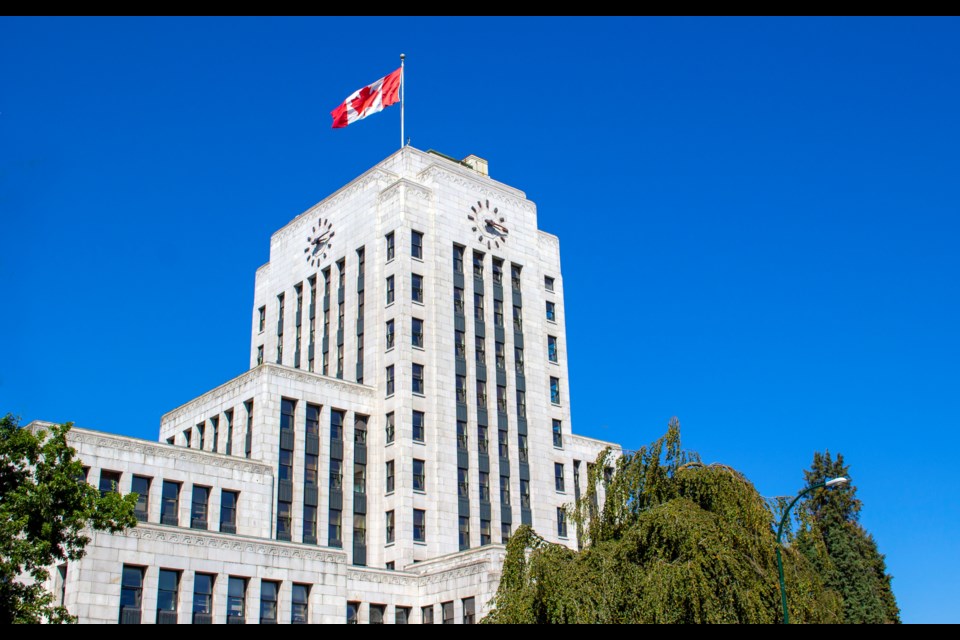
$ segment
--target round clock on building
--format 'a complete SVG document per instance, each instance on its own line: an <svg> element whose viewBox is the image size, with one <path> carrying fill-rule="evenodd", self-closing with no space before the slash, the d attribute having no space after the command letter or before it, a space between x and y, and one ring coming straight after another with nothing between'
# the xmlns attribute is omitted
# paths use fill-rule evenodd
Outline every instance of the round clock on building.
<svg viewBox="0 0 960 640"><path fill-rule="evenodd" d="M327 251L331 245L331 240L335 233L332 229L332 222L325 218L320 218L317 223L312 229L311 235L307 237L307 246L304 250L307 262L312 266L319 266L322 260L327 257Z"/></svg>
<svg viewBox="0 0 960 640"><path fill-rule="evenodd" d="M471 212L466 215L471 224L471 229L477 236L478 241L489 249L500 248L507 240L509 231L505 225L505 217L501 214L496 206L491 209L489 200L484 200L471 206Z"/></svg>

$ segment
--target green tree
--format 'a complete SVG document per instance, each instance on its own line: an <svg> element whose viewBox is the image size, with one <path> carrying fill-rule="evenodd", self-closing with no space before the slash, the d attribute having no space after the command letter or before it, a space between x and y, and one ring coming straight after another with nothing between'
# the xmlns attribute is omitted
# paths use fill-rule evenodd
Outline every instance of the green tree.
<svg viewBox="0 0 960 640"><path fill-rule="evenodd" d="M520 527L508 543L502 578L487 623L778 623L781 611L772 511L745 476L726 465L703 465L696 454L681 452L679 423L673 419L664 437L632 454L617 458L610 450L602 453L588 474L586 495L569 511L587 542L582 552L546 542L528 527ZM825 587L808 559L791 548L783 553L792 617L799 622L838 622L842 616L839 596ZM597 486L605 481L604 467L615 465L615 473L606 486L602 510L597 504Z"/></svg>
<svg viewBox="0 0 960 640"><path fill-rule="evenodd" d="M83 533L85 528L117 532L136 525L134 513L137 494L122 496L113 491L102 496L99 491L85 482L82 464L75 456L76 451L68 445L66 436L73 424L69 423L34 432L19 426L19 421L9 414L0 419L0 623L72 622L76 620L63 606L55 606L53 596L43 588L51 567L63 561L80 559L90 538Z"/></svg>
<svg viewBox="0 0 960 640"><path fill-rule="evenodd" d="M825 584L840 594L843 600L843 616L846 623L900 623L899 609L891 587L891 577L886 571L884 556L879 553L875 539L858 523L862 504L856 496L856 487L849 482L828 491L814 492L801 501L799 512L801 526L796 536L795 546L816 568ZM849 477L849 467L839 453L834 460L828 450L825 454L815 452L811 469L804 471L805 481L810 486L838 476Z"/></svg>

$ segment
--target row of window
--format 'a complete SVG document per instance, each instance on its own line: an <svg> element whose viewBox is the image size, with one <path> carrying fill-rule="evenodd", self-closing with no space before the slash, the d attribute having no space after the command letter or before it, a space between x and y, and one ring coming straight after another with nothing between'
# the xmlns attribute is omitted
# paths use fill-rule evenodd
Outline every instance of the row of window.
<svg viewBox="0 0 960 640"><path fill-rule="evenodd" d="M411 370L412 381L411 382L411 390L413 394L422 396L425 395L425 388L424 365L413 362ZM395 390L395 365L388 365L386 368L386 397L394 396Z"/></svg>
<svg viewBox="0 0 960 640"><path fill-rule="evenodd" d="M424 235L421 231L411 230L411 244L410 253L412 258L419 260L423 260ZM385 235L386 247L386 261L389 262L393 260L395 256L395 232L391 231Z"/></svg>
<svg viewBox="0 0 960 640"><path fill-rule="evenodd" d="M213 416L205 421L198 423L193 427L185 429L182 433L183 443L188 448L195 448L230 455L234 454L234 436L235 424L234 419L235 413L233 408L222 411L223 420L222 424L225 435L225 450L221 451L220 442L221 422L220 415ZM244 411L246 415L246 431L244 445L244 456L250 459L252 443L253 423L253 399L243 402ZM171 436L165 441L173 446L176 442L175 436Z"/></svg>
<svg viewBox="0 0 960 640"><path fill-rule="evenodd" d="M416 348L424 349L424 320L414 317L411 320L411 345ZM389 351L395 347L395 319L386 320L386 331L385 350Z"/></svg>
<svg viewBox="0 0 960 640"><path fill-rule="evenodd" d="M226 619L217 621L213 620L214 602L214 589L218 575L198 572L194 574L191 614L191 622L195 624L211 624L215 622L242 624L247 623L247 590L251 577L228 576ZM152 569L142 566L124 565L122 570L119 624L138 624L142 623L143 591L148 572L153 573ZM156 571L157 593L156 624L178 624L182 570L160 568ZM278 605L282 583L278 581L260 580L259 624L278 624ZM303 624L309 622L309 599L311 584L293 583L291 587L291 600L290 623Z"/></svg>
<svg viewBox="0 0 960 640"><path fill-rule="evenodd" d="M423 276L412 272L411 277L411 300L416 303L420 304L424 304L423 282ZM395 275L386 276L386 305L389 306L395 302Z"/></svg>
<svg viewBox="0 0 960 640"><path fill-rule="evenodd" d="M369 624L385 624L387 605L371 603L368 608L368 616ZM469 597L461 600L463 624L475 624L475 598ZM347 624L358 624L362 603L352 601L347 603L346 620ZM442 624L455 624L454 601L440 603ZM412 608L398 605L394 607L395 616L394 620L395 624L410 624ZM434 624L434 605L421 606L421 624Z"/></svg>

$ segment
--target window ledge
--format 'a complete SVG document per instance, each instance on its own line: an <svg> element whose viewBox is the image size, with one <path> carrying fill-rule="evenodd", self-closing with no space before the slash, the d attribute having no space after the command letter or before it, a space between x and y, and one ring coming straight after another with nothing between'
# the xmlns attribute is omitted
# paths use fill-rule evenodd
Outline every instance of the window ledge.
<svg viewBox="0 0 960 640"><path fill-rule="evenodd" d="M412 345L412 348L419 351L425 351L425 347L421 346Z"/></svg>
<svg viewBox="0 0 960 640"><path fill-rule="evenodd" d="M414 439L412 442L417 445L425 446L425 444L426 444L424 440L418 440Z"/></svg>
<svg viewBox="0 0 960 640"><path fill-rule="evenodd" d="M424 541L416 541L415 539L414 544L416 546L426 546L428 542Z"/></svg>

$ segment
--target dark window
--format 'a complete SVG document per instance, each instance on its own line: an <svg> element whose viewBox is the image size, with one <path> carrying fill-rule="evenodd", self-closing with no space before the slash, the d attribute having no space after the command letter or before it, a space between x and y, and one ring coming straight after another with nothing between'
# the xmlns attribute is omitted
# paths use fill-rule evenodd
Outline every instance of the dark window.
<svg viewBox="0 0 960 640"><path fill-rule="evenodd" d="M468 549L470 545L469 536L470 538L469 523L469 518L464 516L459 516L459 546L460 550Z"/></svg>
<svg viewBox="0 0 960 640"><path fill-rule="evenodd" d="M511 533L511 524L504 522L501 525L501 543L506 544L509 540Z"/></svg>
<svg viewBox="0 0 960 640"><path fill-rule="evenodd" d="M391 396L395 393L394 382L394 365L389 365L391 366L386 367L386 396Z"/></svg>
<svg viewBox="0 0 960 640"><path fill-rule="evenodd" d="M394 302L395 289L394 288L394 277L392 275L386 278L386 304L389 305Z"/></svg>
<svg viewBox="0 0 960 640"><path fill-rule="evenodd" d="M521 509L530 509L530 499L529 480L520 479L521 505Z"/></svg>
<svg viewBox="0 0 960 640"><path fill-rule="evenodd" d="M463 274L464 247L454 245L453 252L453 261L454 273Z"/></svg>
<svg viewBox="0 0 960 640"><path fill-rule="evenodd" d="M386 251L387 255L386 259L388 262L394 259L395 253L394 232L389 232L391 233L386 234Z"/></svg>
<svg viewBox="0 0 960 640"><path fill-rule="evenodd" d="M330 441L343 441L343 430L344 412L340 410L332 410L330 414L331 430Z"/></svg>
<svg viewBox="0 0 960 640"><path fill-rule="evenodd" d="M498 430L498 441L499 457L505 459L509 459L508 436L508 432L505 430Z"/></svg>
<svg viewBox="0 0 960 640"><path fill-rule="evenodd" d="M205 425L201 423L195 426L197 431L199 442L199 449L204 451L205 447Z"/></svg>
<svg viewBox="0 0 960 640"><path fill-rule="evenodd" d="M503 270L503 260L496 258L494 258L492 262L493 281L497 284L502 284Z"/></svg>
<svg viewBox="0 0 960 640"><path fill-rule="evenodd" d="M475 338L475 358L477 363L482 365L485 364L485 341L483 337L477 336Z"/></svg>
<svg viewBox="0 0 960 640"><path fill-rule="evenodd" d="M157 604L157 624L176 624L178 621L178 597L180 576L180 572L166 569L159 569Z"/></svg>
<svg viewBox="0 0 960 640"><path fill-rule="evenodd" d="M412 414L412 437L415 442L425 442L425 416L424 412L414 410Z"/></svg>
<svg viewBox="0 0 960 640"><path fill-rule="evenodd" d="M550 292L554 291L554 282L555 282L554 278L549 276L544 276L544 284L545 290Z"/></svg>
<svg viewBox="0 0 960 640"><path fill-rule="evenodd" d="M239 493L235 491L221 490L220 531L226 533L236 533L237 513L237 506Z"/></svg>
<svg viewBox="0 0 960 640"><path fill-rule="evenodd" d="M122 571L119 624L141 624L141 607L144 572L145 568L124 565Z"/></svg>
<svg viewBox="0 0 960 640"><path fill-rule="evenodd" d="M283 502L278 502L277 507L277 540L291 540L292 530L292 507L291 503Z"/></svg>
<svg viewBox="0 0 960 640"><path fill-rule="evenodd" d="M475 598L471 597L462 600L463 612L463 624L475 624Z"/></svg>
<svg viewBox="0 0 960 640"><path fill-rule="evenodd" d="M424 344L424 321L417 318L412 318L412 346L415 347L423 348Z"/></svg>
<svg viewBox="0 0 960 640"><path fill-rule="evenodd" d="M500 476L500 498L501 504L506 505L510 505L510 480L509 476Z"/></svg>
<svg viewBox="0 0 960 640"><path fill-rule="evenodd" d="M564 465L561 463L555 463L555 488L557 492L564 492L565 488L564 475Z"/></svg>
<svg viewBox="0 0 960 640"><path fill-rule="evenodd" d="M203 623L208 624L212 624L212 604L215 576L211 574L196 573L194 577L193 620L193 624Z"/></svg>
<svg viewBox="0 0 960 640"><path fill-rule="evenodd" d="M305 505L303 513L303 543L308 544L315 544L317 541L317 509L315 506Z"/></svg>
<svg viewBox="0 0 960 640"><path fill-rule="evenodd" d="M522 332L522 307L514 305L513 310L514 332Z"/></svg>
<svg viewBox="0 0 960 640"><path fill-rule="evenodd" d="M385 427L386 443L389 444L394 442L395 433L395 429L394 412L386 413L386 422Z"/></svg>
<svg viewBox="0 0 960 640"><path fill-rule="evenodd" d="M168 481L163 481L162 488L161 515L161 523L169 525L177 526L179 521L179 501L180 483Z"/></svg>
<svg viewBox="0 0 960 640"><path fill-rule="evenodd" d="M548 336L548 357L549 361L554 363L558 362L558 357L557 338L554 336Z"/></svg>
<svg viewBox="0 0 960 640"><path fill-rule="evenodd" d="M507 393L506 386L502 385L497 385L497 408L498 412L506 414L507 410Z"/></svg>
<svg viewBox="0 0 960 640"><path fill-rule="evenodd" d="M224 413L226 424L227 439L226 442L226 455L233 455L233 409L228 409Z"/></svg>
<svg viewBox="0 0 960 640"><path fill-rule="evenodd" d="M458 358L465 359L465 331L455 330L455 356Z"/></svg>
<svg viewBox="0 0 960 640"><path fill-rule="evenodd" d="M413 461L413 489L416 491L425 491L425 463L423 460L415 459Z"/></svg>
<svg viewBox="0 0 960 640"><path fill-rule="evenodd" d="M477 433L478 437L478 452L482 454L487 454L489 449L488 430L485 425L478 425Z"/></svg>
<svg viewBox="0 0 960 640"><path fill-rule="evenodd" d="M390 350L394 347L395 323L393 319L386 321L386 350Z"/></svg>
<svg viewBox="0 0 960 640"><path fill-rule="evenodd" d="M459 287L454 287L454 306L455 314L464 314L464 292L463 288Z"/></svg>
<svg viewBox="0 0 960 640"><path fill-rule="evenodd" d="M395 609L395 624L409 624L410 608L397 606Z"/></svg>
<svg viewBox="0 0 960 640"><path fill-rule="evenodd" d="M517 407L517 415L520 417L526 417L526 413L525 392L517 389L516 393Z"/></svg>
<svg viewBox="0 0 960 640"><path fill-rule="evenodd" d="M442 624L454 624L454 611L453 602L442 602Z"/></svg>
<svg viewBox="0 0 960 640"><path fill-rule="evenodd" d="M258 332L261 333L264 331L265 325L265 313L266 309L265 305L258 308Z"/></svg>
<svg viewBox="0 0 960 640"><path fill-rule="evenodd" d="M331 459L330 464L330 480L329 487L331 491L342 491L342 461L335 459Z"/></svg>
<svg viewBox="0 0 960 640"><path fill-rule="evenodd" d="M423 259L423 233L416 231L412 231L411 238L411 257L418 259Z"/></svg>
<svg viewBox="0 0 960 640"><path fill-rule="evenodd" d="M456 375L456 402L462 404L466 404L466 377L462 375Z"/></svg>
<svg viewBox="0 0 960 640"><path fill-rule="evenodd" d="M520 347L515 347L515 365L517 374L523 375L524 371L524 364L523 349Z"/></svg>
<svg viewBox="0 0 960 640"><path fill-rule="evenodd" d="M560 386L559 379L551 376L550 381L550 390L551 402L554 404L560 404Z"/></svg>
<svg viewBox="0 0 960 640"><path fill-rule="evenodd" d="M554 446L559 448L562 447L562 426L561 421L557 419L553 419L552 423L553 441Z"/></svg>
<svg viewBox="0 0 960 640"><path fill-rule="evenodd" d="M278 478L282 481L292 481L293 471L293 452L285 449L280 449L279 454L279 459Z"/></svg>
<svg viewBox="0 0 960 640"><path fill-rule="evenodd" d="M245 603L247 583L247 578L230 576L228 580L227 609L227 624L245 624Z"/></svg>
<svg viewBox="0 0 960 640"><path fill-rule="evenodd" d="M256 363L258 366L263 364L264 360L264 345L259 345L257 348L257 356Z"/></svg>
<svg viewBox="0 0 960 640"><path fill-rule="evenodd" d="M415 542L425 542L426 538L425 532L426 528L425 517L425 510L414 509L413 514L414 525L413 528L413 538Z"/></svg>
<svg viewBox="0 0 960 640"><path fill-rule="evenodd" d="M374 625L379 625L384 624L385 611L386 605L380 604L371 604L369 607L369 624Z"/></svg>
<svg viewBox="0 0 960 640"><path fill-rule="evenodd" d="M211 451L216 452L218 451L219 433L219 418L215 416L210 418L210 422L212 434L212 442Z"/></svg>
<svg viewBox="0 0 960 640"><path fill-rule="evenodd" d="M340 548L342 545L342 514L340 510L331 509L329 513L328 538L328 546Z"/></svg>
<svg viewBox="0 0 960 640"><path fill-rule="evenodd" d="M253 427L253 400L249 400L244 403L246 410L247 416L245 440L245 457L249 459L251 455Z"/></svg>
<svg viewBox="0 0 960 640"><path fill-rule="evenodd" d="M424 395L424 365L414 363L412 366L412 390L413 394Z"/></svg>
<svg viewBox="0 0 960 640"><path fill-rule="evenodd" d="M495 327L504 327L503 305L503 301L495 299L494 302L494 321Z"/></svg>
<svg viewBox="0 0 960 640"><path fill-rule="evenodd" d="M280 583L271 581L261 580L260 624L277 624L277 608Z"/></svg>
<svg viewBox="0 0 960 640"><path fill-rule="evenodd" d="M483 264L484 254L476 251L473 251L473 260L474 278L483 278Z"/></svg>
<svg viewBox="0 0 960 640"><path fill-rule="evenodd" d="M132 481L131 492L138 494L137 502L135 506L135 516L138 521L145 522L148 520L149 506L149 491L152 478L134 475Z"/></svg>
<svg viewBox="0 0 960 640"><path fill-rule="evenodd" d="M479 471L480 497L481 502L490 502L490 487L489 472Z"/></svg>
<svg viewBox="0 0 960 640"><path fill-rule="evenodd" d="M423 276L418 274L412 274L411 279L411 284L412 302L423 303Z"/></svg>
<svg viewBox="0 0 960 640"><path fill-rule="evenodd" d="M347 624L358 624L358 620L360 604L359 602L348 602L347 605L346 619Z"/></svg>
<svg viewBox="0 0 960 640"><path fill-rule="evenodd" d="M528 458L527 437L525 434L518 434L518 457L521 462L528 462Z"/></svg>
<svg viewBox="0 0 960 640"><path fill-rule="evenodd" d="M491 525L490 520L483 520L483 518L480 522L480 545L483 546L491 544L492 542Z"/></svg>
<svg viewBox="0 0 960 640"><path fill-rule="evenodd" d="M468 469L458 468L458 497L464 499L468 499L469 497Z"/></svg>
<svg viewBox="0 0 960 640"><path fill-rule="evenodd" d="M105 470L101 470L99 485L101 496L111 492L118 493L122 473L118 472Z"/></svg>
<svg viewBox="0 0 960 640"><path fill-rule="evenodd" d="M353 541L355 545L365 545L366 541L366 537L365 514L357 514L355 513L353 517Z"/></svg>
<svg viewBox="0 0 960 640"><path fill-rule="evenodd" d="M549 321L554 322L556 319L555 303L550 301L546 301L546 319Z"/></svg>
<svg viewBox="0 0 960 640"><path fill-rule="evenodd" d="M305 624L309 622L309 594L310 586L305 584L294 584L292 590L292 600L291 623L296 624Z"/></svg>
<svg viewBox="0 0 960 640"><path fill-rule="evenodd" d="M359 464L355 463L354 468L354 486L353 488L355 493L363 495L365 494L365 487L366 483L365 478L366 474L365 472L366 464Z"/></svg>
<svg viewBox="0 0 960 640"><path fill-rule="evenodd" d="M478 380L476 383L476 400L478 408L486 408L486 382L482 380Z"/></svg>
<svg viewBox="0 0 960 640"><path fill-rule="evenodd" d="M512 288L515 290L519 290L521 287L520 275L521 271L521 265L511 264L511 272Z"/></svg>
<svg viewBox="0 0 960 640"><path fill-rule="evenodd" d="M429 605L421 608L421 624L434 624L434 605Z"/></svg>
<svg viewBox="0 0 960 640"><path fill-rule="evenodd" d="M557 516L558 536L562 538L567 538L566 513L563 507L557 507Z"/></svg>
<svg viewBox="0 0 960 640"><path fill-rule="evenodd" d="M485 321L484 320L484 297L482 293L476 292L474 296L474 303L475 319L481 322Z"/></svg>
<svg viewBox="0 0 960 640"><path fill-rule="evenodd" d="M386 544L390 544L394 542L395 538L395 520L394 511L392 510L386 512Z"/></svg>
<svg viewBox="0 0 960 640"><path fill-rule="evenodd" d="M462 421L457 421L457 440L458 450L466 452L467 450L468 440L466 430L466 422Z"/></svg>
<svg viewBox="0 0 960 640"><path fill-rule="evenodd" d="M505 371L505 347L503 342L495 342L495 350L496 368L501 371Z"/></svg>

